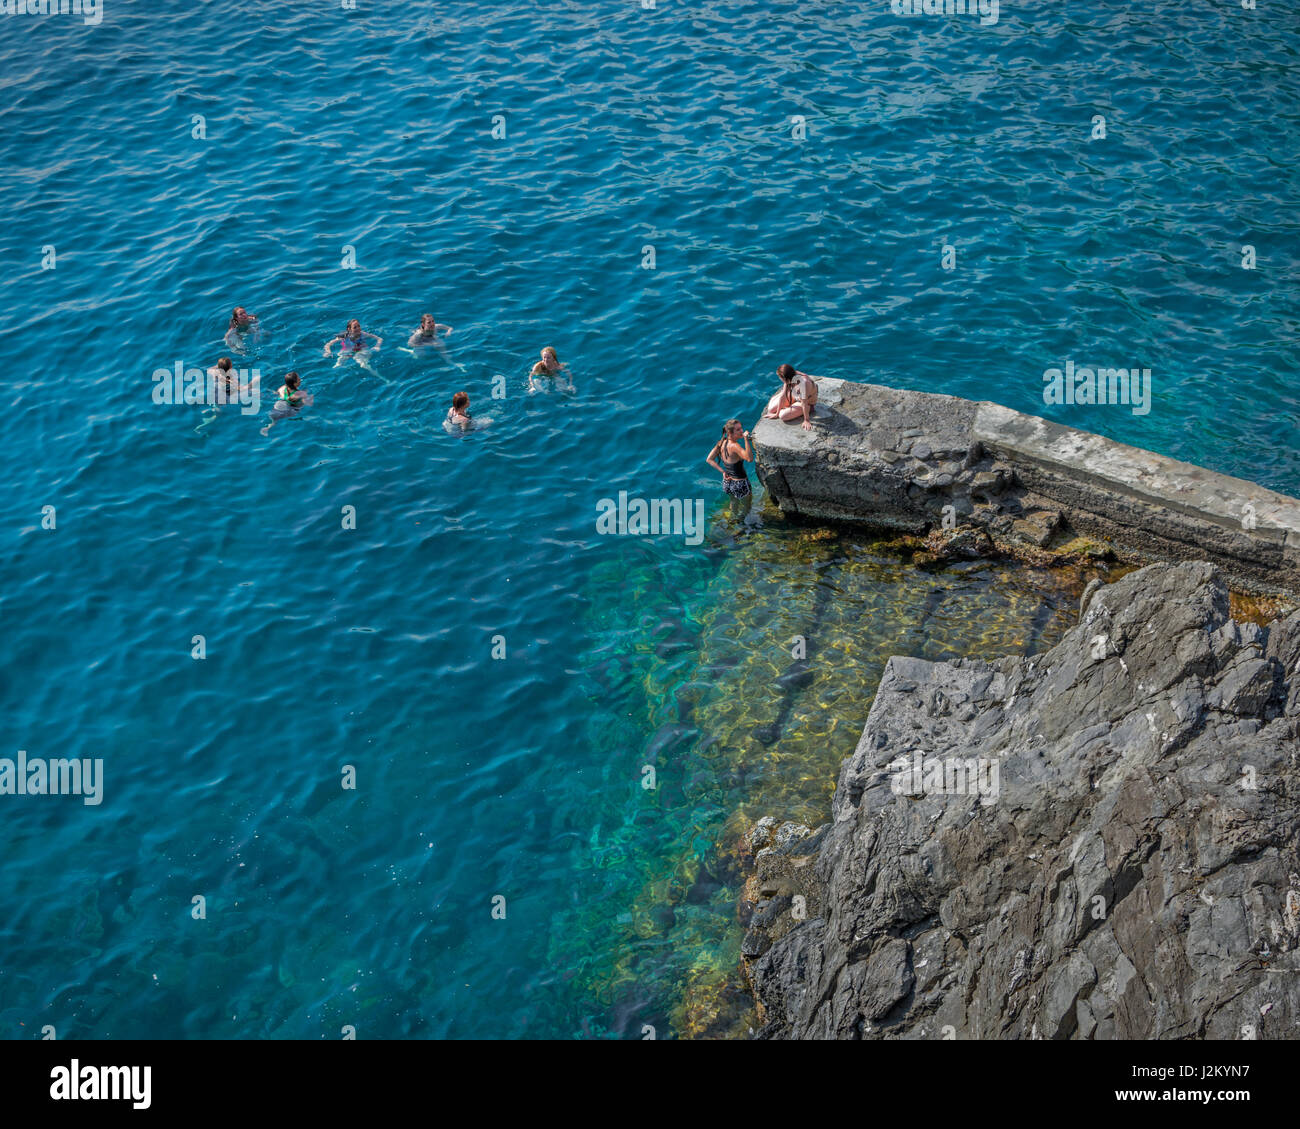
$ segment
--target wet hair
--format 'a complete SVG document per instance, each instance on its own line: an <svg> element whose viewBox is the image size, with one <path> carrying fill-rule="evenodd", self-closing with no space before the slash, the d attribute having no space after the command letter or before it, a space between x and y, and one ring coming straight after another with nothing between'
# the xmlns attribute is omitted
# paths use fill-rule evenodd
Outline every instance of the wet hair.
<svg viewBox="0 0 1300 1129"><path fill-rule="evenodd" d="M797 374L795 369L790 364L782 364L777 371L782 380L788 383L794 379Z"/></svg>
<svg viewBox="0 0 1300 1129"><path fill-rule="evenodd" d="M421 326L423 326L426 319L434 323L436 328L436 320L432 314L425 313L421 315Z"/></svg>
<svg viewBox="0 0 1300 1129"><path fill-rule="evenodd" d="M558 365L559 361L558 355L554 347L550 346L546 346L541 351L541 355L544 362L547 354L550 354L555 360Z"/></svg>
<svg viewBox="0 0 1300 1129"><path fill-rule="evenodd" d="M232 312L230 320L229 328L238 328L240 321L240 312L242 311L245 318L250 318L246 310L242 307L236 307Z"/></svg>
<svg viewBox="0 0 1300 1129"><path fill-rule="evenodd" d="M354 324L357 326L358 333L361 333L361 325L358 319L353 318L348 321L343 335L346 336Z"/></svg>
<svg viewBox="0 0 1300 1129"><path fill-rule="evenodd" d="M284 378L285 385L292 391L298 390L300 383L300 374L296 371L290 371Z"/></svg>
<svg viewBox="0 0 1300 1129"><path fill-rule="evenodd" d="M460 391L453 395L452 405L454 409L461 411L468 406L469 402L468 394L464 391Z"/></svg>
<svg viewBox="0 0 1300 1129"><path fill-rule="evenodd" d="M220 357L216 363L215 368L217 375L214 379L220 382L228 395L237 390L239 385L238 373L233 369L232 360L228 357Z"/></svg>

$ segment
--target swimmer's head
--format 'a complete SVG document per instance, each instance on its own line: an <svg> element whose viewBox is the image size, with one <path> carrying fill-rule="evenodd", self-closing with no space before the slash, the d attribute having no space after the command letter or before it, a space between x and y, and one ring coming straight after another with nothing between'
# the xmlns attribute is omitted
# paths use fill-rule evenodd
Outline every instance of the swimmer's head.
<svg viewBox="0 0 1300 1129"><path fill-rule="evenodd" d="M724 423L722 433L724 439L734 439L737 432L743 432L743 426L738 419L730 419Z"/></svg>
<svg viewBox="0 0 1300 1129"><path fill-rule="evenodd" d="M232 367L232 361L230 357L221 357L217 362L217 368L226 373L229 373Z"/></svg>
<svg viewBox="0 0 1300 1129"><path fill-rule="evenodd" d="M241 327L253 320L244 307L236 307L232 312L230 323L230 328L236 328Z"/></svg>
<svg viewBox="0 0 1300 1129"><path fill-rule="evenodd" d="M790 364L782 364L777 371L778 374L783 381L788 383L796 378L796 371Z"/></svg>
<svg viewBox="0 0 1300 1129"><path fill-rule="evenodd" d="M300 386L300 374L296 371L291 371L285 375L284 384L289 390L294 391L298 390Z"/></svg>
<svg viewBox="0 0 1300 1129"><path fill-rule="evenodd" d="M348 321L345 332L346 335L350 337L359 335L361 332L361 325L358 319L355 318Z"/></svg>
<svg viewBox="0 0 1300 1129"><path fill-rule="evenodd" d="M541 360L548 368L558 366L558 356L554 347L548 346L541 349Z"/></svg>
<svg viewBox="0 0 1300 1129"><path fill-rule="evenodd" d="M468 394L464 391L459 391L453 397L452 405L454 410L462 413L469 404L469 399Z"/></svg>
<svg viewBox="0 0 1300 1129"><path fill-rule="evenodd" d="M435 329L436 325L436 321L433 315L425 313L421 317L421 329L425 331L431 331Z"/></svg>

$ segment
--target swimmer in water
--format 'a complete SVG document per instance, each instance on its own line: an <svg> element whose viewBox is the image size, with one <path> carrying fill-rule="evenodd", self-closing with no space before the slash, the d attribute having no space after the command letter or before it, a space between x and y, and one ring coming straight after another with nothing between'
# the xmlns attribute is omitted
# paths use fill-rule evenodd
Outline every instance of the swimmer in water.
<svg viewBox="0 0 1300 1129"><path fill-rule="evenodd" d="M233 369L233 363L231 357L222 357L217 361L216 365L208 369L209 386L215 393L214 398L221 402L229 402L237 397L240 385L238 373Z"/></svg>
<svg viewBox="0 0 1300 1129"><path fill-rule="evenodd" d="M564 378L564 373L568 366L559 361L555 348L548 346L541 350L541 358L530 371L528 389L529 393L544 389L542 381L548 378L553 379L557 388L571 392L575 390L572 380Z"/></svg>
<svg viewBox="0 0 1300 1129"><path fill-rule="evenodd" d="M311 405L314 401L313 395L301 388L300 374L294 370L286 374L284 383L277 392L271 411L271 420L261 431L261 435L267 435L272 427L279 421L297 415L301 407Z"/></svg>
<svg viewBox="0 0 1300 1129"><path fill-rule="evenodd" d="M233 368L233 363L230 357L218 358L218 362L207 370L207 410L203 413L200 424L195 428L196 433L201 431L215 420L219 412L219 405L238 401L240 383L238 374Z"/></svg>
<svg viewBox="0 0 1300 1129"><path fill-rule="evenodd" d="M231 357L221 357L207 372L206 402L208 406L195 430L201 432L216 419L222 405L232 404L240 405L241 414L257 414L260 374L255 367L249 375L243 369L235 370Z"/></svg>
<svg viewBox="0 0 1300 1129"><path fill-rule="evenodd" d="M454 426L459 426L462 431L467 431L474 425L469 410L469 397L465 391L459 391L453 397L452 406L449 410L445 422L449 431Z"/></svg>
<svg viewBox="0 0 1300 1129"><path fill-rule="evenodd" d="M441 338L451 335L452 327L438 323L430 313L422 314L420 325L411 335L408 341L408 347L413 348L428 346L442 346Z"/></svg>
<svg viewBox="0 0 1300 1129"><path fill-rule="evenodd" d="M245 353L247 342L250 336L254 345L260 342L261 334L260 324L257 317L248 313L244 307L236 307L232 313L228 329L224 337L224 344L234 352Z"/></svg>
<svg viewBox="0 0 1300 1129"><path fill-rule="evenodd" d="M336 368L347 357L352 357L363 367L371 370L366 355L372 348L367 342L367 338L374 342L373 350L378 350L382 344L382 339L376 335L362 330L359 320L354 318L348 322L344 332L330 339L325 343L323 353L324 357L331 357L331 347L337 342L340 347Z"/></svg>
<svg viewBox="0 0 1300 1129"><path fill-rule="evenodd" d="M744 463L753 461L750 433L744 429L738 420L732 418L724 424L721 438L708 455L706 462L722 473L724 492L729 496L731 513L744 519L748 514L752 505L752 492Z"/></svg>

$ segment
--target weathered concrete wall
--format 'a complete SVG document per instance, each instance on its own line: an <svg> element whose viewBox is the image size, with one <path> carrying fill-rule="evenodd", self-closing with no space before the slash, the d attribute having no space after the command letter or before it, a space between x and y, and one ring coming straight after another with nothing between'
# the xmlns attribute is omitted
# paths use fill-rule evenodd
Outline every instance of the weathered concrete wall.
<svg viewBox="0 0 1300 1129"><path fill-rule="evenodd" d="M957 526L976 530L1005 545L1045 549L1082 535L1109 542L1119 556L1136 561L1211 560L1234 586L1259 592L1300 592L1300 502L1260 486L989 403L824 378L813 431L775 420L760 420L753 430L759 478L784 512L820 520L859 522L886 530L919 534L943 525L945 509Z"/></svg>

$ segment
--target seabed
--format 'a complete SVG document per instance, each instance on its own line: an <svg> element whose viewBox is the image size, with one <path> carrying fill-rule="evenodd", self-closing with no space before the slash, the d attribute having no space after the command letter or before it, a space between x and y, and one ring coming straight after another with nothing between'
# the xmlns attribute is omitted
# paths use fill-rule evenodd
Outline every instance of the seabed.
<svg viewBox="0 0 1300 1129"><path fill-rule="evenodd" d="M770 505L761 509L762 524L739 531L721 509L713 515L713 532L693 559L648 541L629 541L621 559L592 577L592 633L613 641L593 656L588 672L593 687L588 736L609 754L609 779L629 781L623 810L603 813L586 865L616 873L576 900L573 923L558 930L550 956L556 967L576 968L577 986L593 1001L579 1036L643 1037L648 1024L659 1038L731 1038L747 1036L756 1018L741 968L741 896L747 864L745 836L765 814L815 827L827 820L839 764L856 747L885 662L896 653L934 660L1035 653L1052 646L1075 621L1082 589L1093 576L1113 577L1106 564L1039 569L1017 561L977 560L929 568L915 567L896 547L861 532L790 524ZM639 787L645 764L655 767L656 788ZM588 938L584 952L571 951L576 938Z"/></svg>

